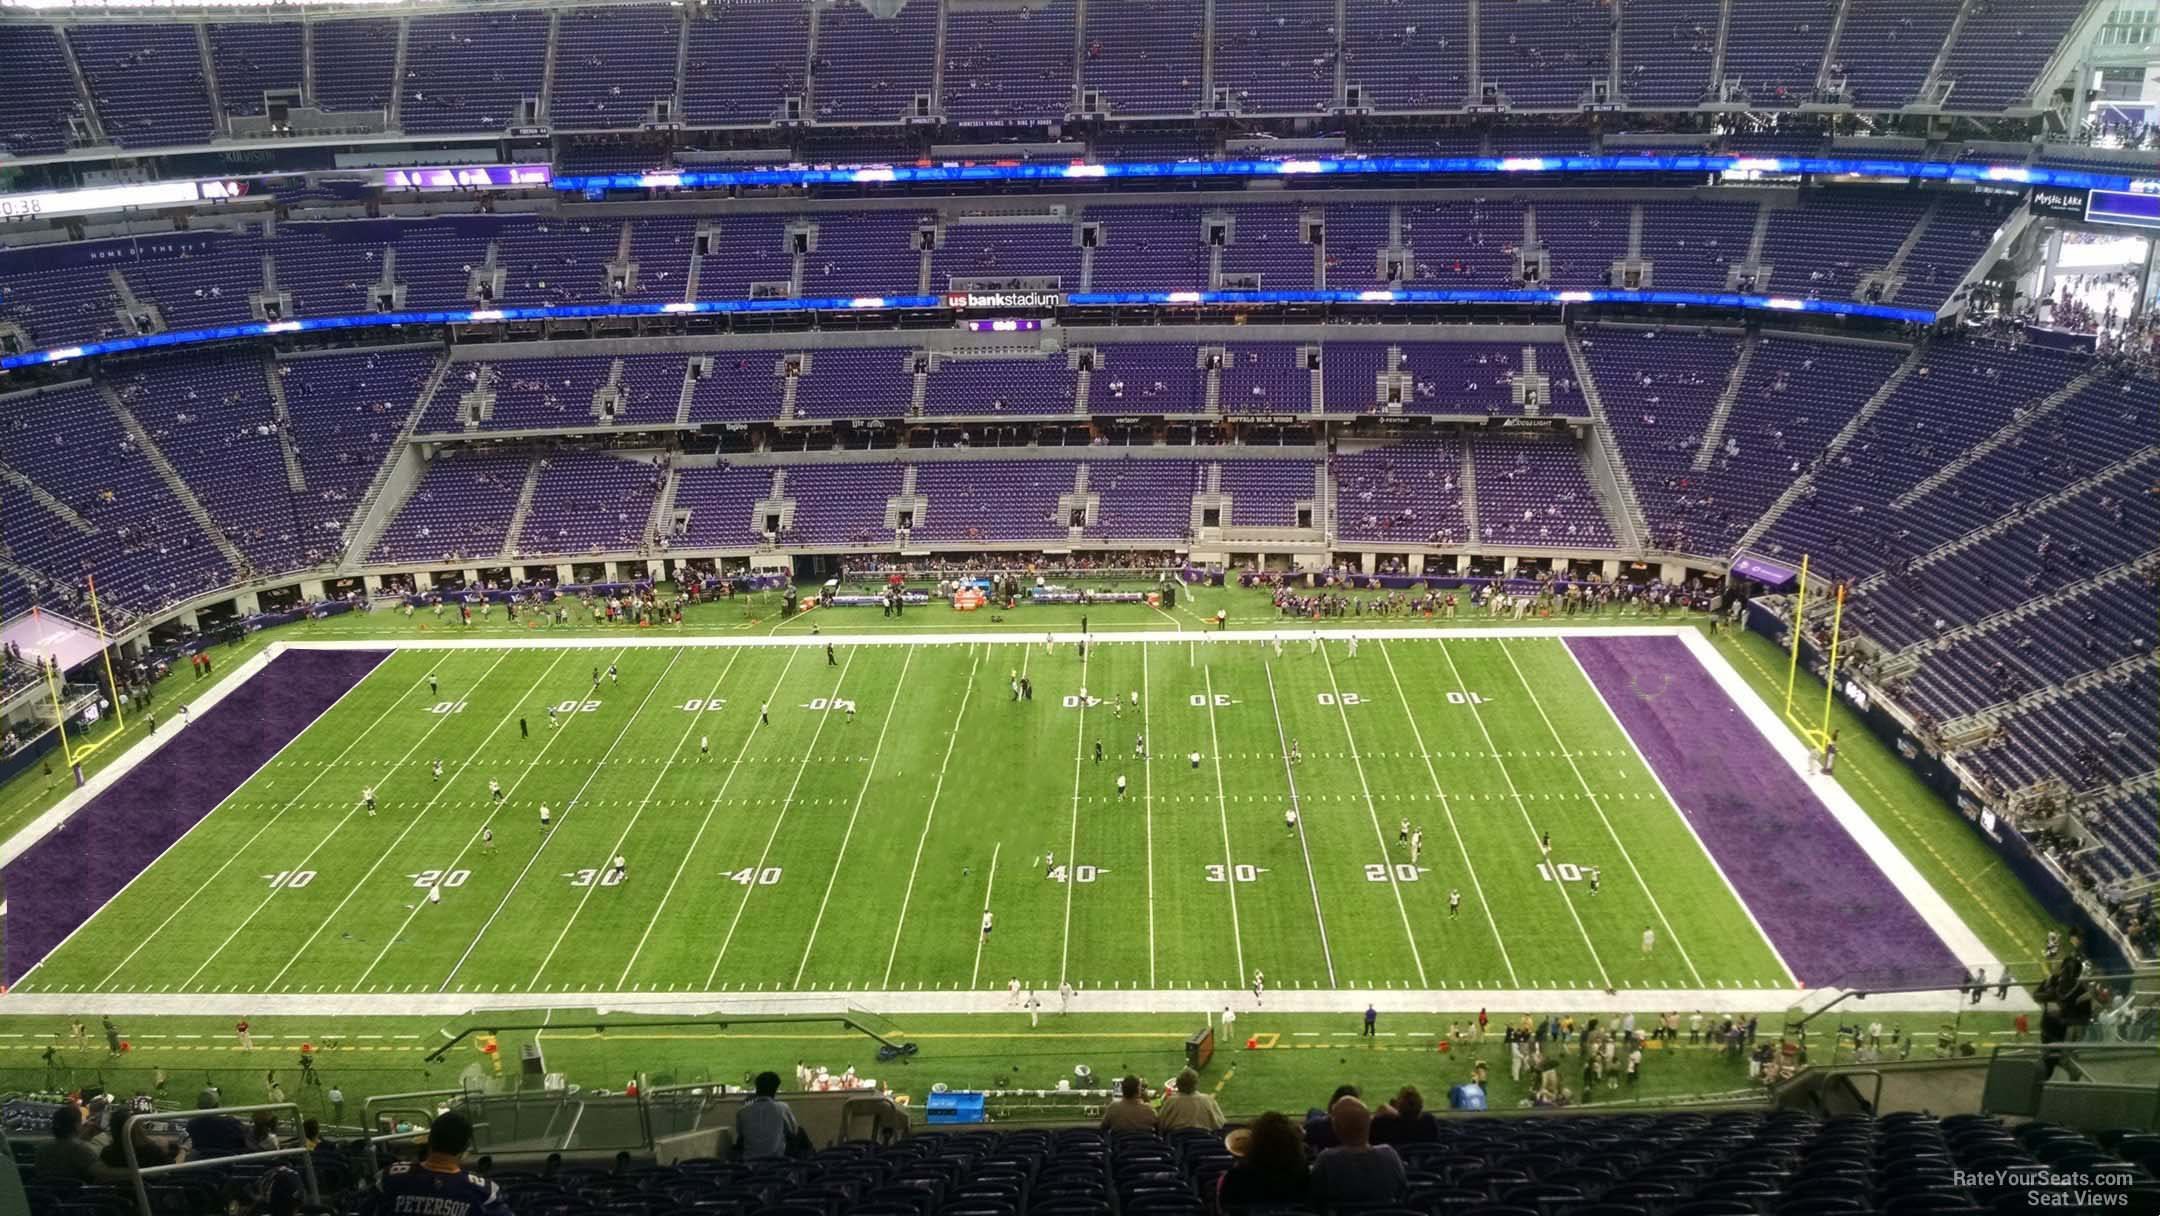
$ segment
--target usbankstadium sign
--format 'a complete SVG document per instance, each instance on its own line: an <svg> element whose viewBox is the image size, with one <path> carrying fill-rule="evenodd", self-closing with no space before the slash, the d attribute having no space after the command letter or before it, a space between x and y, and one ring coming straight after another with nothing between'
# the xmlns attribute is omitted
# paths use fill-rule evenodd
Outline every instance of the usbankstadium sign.
<svg viewBox="0 0 2160 1216"><path fill-rule="evenodd" d="M1028 309L1061 307L1065 301L1061 293L1026 291L1012 292L985 292L949 293L944 298L945 307L953 309Z"/></svg>

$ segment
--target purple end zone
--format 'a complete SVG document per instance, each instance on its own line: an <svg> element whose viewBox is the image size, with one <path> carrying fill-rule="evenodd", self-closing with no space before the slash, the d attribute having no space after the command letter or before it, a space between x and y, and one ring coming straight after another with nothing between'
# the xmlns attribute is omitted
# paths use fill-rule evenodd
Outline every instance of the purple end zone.
<svg viewBox="0 0 2160 1216"><path fill-rule="evenodd" d="M192 722L179 737L154 752L0 872L8 904L4 965L6 983L15 982L389 655L387 650L289 650Z"/></svg>
<svg viewBox="0 0 2160 1216"><path fill-rule="evenodd" d="M1956 957L1677 637L1570 637L1567 643L1736 890L1803 986L1873 987L1956 982L1965 974Z"/></svg>

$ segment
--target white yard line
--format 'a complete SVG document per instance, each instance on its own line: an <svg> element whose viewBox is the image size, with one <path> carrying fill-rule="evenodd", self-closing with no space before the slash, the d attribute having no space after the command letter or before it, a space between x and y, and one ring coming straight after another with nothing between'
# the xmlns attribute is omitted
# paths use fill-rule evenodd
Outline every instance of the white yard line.
<svg viewBox="0 0 2160 1216"><path fill-rule="evenodd" d="M610 1013L701 1017L766 1014L835 1015L870 1007L885 1015L1012 1013L1005 990L969 987L797 992L642 991L403 993L216 994L11 992L4 1000L9 1014L37 1016L212 1016L216 1017L381 1016L459 1017L475 1011L582 1009L606 1008ZM1776 1017L1795 1003L1814 1007L1840 994L1836 989L1795 990L1767 986L1760 989L1625 989L1609 994L1591 987L1387 989L1390 1008L1468 1014L1485 1007L1537 1014L1651 1014L1677 1008ZM1251 996L1248 987L1225 989L1090 989L1090 1012L1193 1015L1216 1013ZM1374 991L1362 988L1271 988L1267 993L1268 1012L1358 1015L1374 998ZM1874 995L1867 1008L1886 1001L1883 1012L1952 1014L1969 1007L1960 991ZM2021 988L2006 1002L1987 1002L1996 1013L2036 1013L2037 1007Z"/></svg>
<svg viewBox="0 0 2160 1216"><path fill-rule="evenodd" d="M603 885L599 878L608 872L615 856L622 855L627 839L686 746L690 735L697 732L702 717L700 713L686 715L685 729L671 750L667 763L657 766L656 774L645 795L633 810L622 830L595 868L595 880L584 888L570 917L566 920L553 944L535 971L530 983L536 986L594 893ZM707 702L718 693L742 651L731 652L730 659L703 698Z"/></svg>
<svg viewBox="0 0 2160 1216"><path fill-rule="evenodd" d="M1539 840L1538 830L1531 818L1523 796L1513 781L1476 703L1472 701L1467 705L1484 741L1534 844ZM1604 987L1609 989L1613 986L1609 975L1563 882L1556 881L1551 884L1561 898L1593 959ZM1468 689L1444 640L1436 639L1443 657L1449 665L1454 688Z"/></svg>
<svg viewBox="0 0 2160 1216"><path fill-rule="evenodd" d="M1385 868L1417 969L1421 986L1429 986L1414 930L1410 923L1392 858L1389 854L1385 834L1362 762L1340 687L1335 675L1326 645L1322 643L1319 647L1330 688L1335 694L1334 698L1370 821L1374 829L1381 862Z"/></svg>
<svg viewBox="0 0 2160 1216"><path fill-rule="evenodd" d="M1999 974L2003 961L1980 939L1833 775L1810 772L1808 747L1789 730L1775 710L1765 703L1698 629L1679 630L1679 639L1806 787L1966 967L1985 966Z"/></svg>
<svg viewBox="0 0 2160 1216"><path fill-rule="evenodd" d="M827 698L828 708L820 713L812 738L805 747L796 771L755 864L752 868L754 872L762 872L804 775L809 767L824 726L836 711L831 702L840 699L839 694L858 651L851 647ZM754 882L744 891L707 978L706 987L711 987L757 887Z"/></svg>
<svg viewBox="0 0 2160 1216"><path fill-rule="evenodd" d="M1076 642L1080 647L1079 687L1082 693L1076 740L1075 766L1071 802L1071 816L1068 841L1066 890L1064 904L1059 980L1061 985L1066 981L1069 959L1071 910L1077 879L1077 833L1082 779L1086 749L1088 708L1085 694L1090 647L1084 634ZM1148 746L1152 747L1154 741L1148 740Z"/></svg>
<svg viewBox="0 0 2160 1216"><path fill-rule="evenodd" d="M186 727L170 720L171 729L145 735L87 778L83 783L8 836L0 848L0 867L5 867L168 743L180 737ZM218 683L187 703L191 722L244 686L287 648L283 642L273 642L219 678ZM395 651L395 644L386 642L366 649L383 650L385 660ZM257 771L277 758L274 754Z"/></svg>
<svg viewBox="0 0 2160 1216"><path fill-rule="evenodd" d="M521 887L534 866L564 826L586 792L604 769L618 747L684 653L679 647L638 704L626 718L609 746L556 818L554 824L526 862L437 989L446 990L510 901ZM408 916L407 924L426 903L422 900Z"/></svg>
<svg viewBox="0 0 2160 1216"><path fill-rule="evenodd" d="M1704 982L1701 975L1655 895L1652 885L1644 879L1623 840L1606 813L1602 800L1582 772L1568 741L1562 736L1544 709L1534 689L1510 651L1506 640L1497 643L1552 738L1566 760L1580 787L1613 841L1637 886L1649 901L1668 938L1679 953L1695 984L1700 987Z"/></svg>
<svg viewBox="0 0 2160 1216"><path fill-rule="evenodd" d="M471 839L477 839L494 821L526 779L536 771L549 750L563 735L560 728L551 729L538 751L520 770L500 801L491 806L479 829L475 830ZM367 978L404 934L425 905L424 901L413 904L398 931L388 936L383 945L369 965L354 982L356 987ZM470 839L453 858L449 868L456 869L470 847ZM563 650L549 667L547 672L552 672L555 666L568 656L568 652ZM523 710L515 710L504 718L503 725L513 718L521 717ZM376 861L377 866L389 857L386 853ZM461 769L470 764L468 760L461 765ZM615 659L621 658L619 650ZM535 681L535 687L539 686L540 681Z"/></svg>
<svg viewBox="0 0 2160 1216"><path fill-rule="evenodd" d="M971 664L961 701L948 736L948 744L934 783L933 792L911 865L909 877L897 919L892 943L882 983L889 986L921 861L963 721L966 708L977 678L982 655L987 647L977 649Z"/></svg>
<svg viewBox="0 0 2160 1216"><path fill-rule="evenodd" d="M993 856L986 874L986 886L982 910L985 915L989 914L998 858L1001 852L1002 841L993 847ZM977 943L969 987L972 991L979 983L979 975L981 956L988 935L978 932Z"/></svg>
<svg viewBox="0 0 2160 1216"><path fill-rule="evenodd" d="M230 852L209 875L195 884L184 898L110 970L94 986L103 987L139 953L153 941L176 919L262 836L278 823L306 794L315 784L331 774L339 763L402 704L402 694L352 737L351 741L328 763L304 782L298 791L239 846ZM199 820L195 827L207 822L243 791L289 747L309 732L373 675L372 669L321 712L312 722L238 786ZM100 912L111 907L133 883L162 863L166 855L196 829L192 827L162 853L159 857L141 871L118 893L101 908ZM17 981L18 986L29 978L30 972ZM71 934L59 944L63 946L75 935Z"/></svg>
<svg viewBox="0 0 2160 1216"><path fill-rule="evenodd" d="M746 733L734 761L730 764L706 810L692 841L682 854L660 902L652 914L618 981L618 986L625 983L657 925L663 922L665 909L672 898L682 876L698 848L718 808L723 802L734 777L746 767L743 762L751 744L758 735L759 727L754 723ZM800 649L788 651L787 658L771 689L760 703L767 704L777 695Z"/></svg>
<svg viewBox="0 0 2160 1216"><path fill-rule="evenodd" d="M1799 986L1798 980L1747 902L1740 894L1696 830L1692 822L1663 781L1649 755L1638 745L1615 709L1605 697L1574 651L1563 641L1561 645L1624 738L1680 821L1749 920L1795 988Z"/></svg>
<svg viewBox="0 0 2160 1216"><path fill-rule="evenodd" d="M178 986L184 990L231 944L276 897L280 888L272 887L257 904ZM453 714L437 714L427 728L388 769L385 777L373 780L363 780L364 787L369 788L396 775L435 733L451 721ZM346 811L291 868L297 871L311 868L309 864L365 806L357 797ZM503 650L472 683L471 687L478 688L510 655Z"/></svg>
<svg viewBox="0 0 2160 1216"><path fill-rule="evenodd" d="M1446 820L1473 885L1473 892L1486 916L1511 985L1519 982L1490 904L1487 900L1478 877L1478 868L1470 856L1451 807L1451 802L1432 762L1432 754L1426 745L1409 701L1383 642L1377 644L1411 729L1412 736Z"/></svg>
<svg viewBox="0 0 2160 1216"><path fill-rule="evenodd" d="M917 650L910 648L904 657L902 669L894 681L890 692L888 704L861 787L850 813L839 849L833 860L824 892L793 983L799 987L804 975L851 840L853 830L876 773L876 768L894 711L906 686L906 676Z"/></svg>
<svg viewBox="0 0 2160 1216"><path fill-rule="evenodd" d="M435 792L386 849L380 851L365 873L351 885L337 904L268 984L268 988L275 989L286 973L303 958L323 931L335 922L346 906L367 884L384 863L393 855L406 838L426 817L472 764L472 756L459 761L457 770L448 780L435 786ZM539 688L567 654L566 651L549 664L518 699L519 706ZM479 754L496 733L504 729L522 711L514 711L501 719L483 739L473 754Z"/></svg>
<svg viewBox="0 0 2160 1216"><path fill-rule="evenodd" d="M666 648L721 649L730 647L877 646L1013 644L1022 636L1031 642L1070 643L1090 636L1071 631L1039 633L1015 628L999 632L946 632L940 628L934 640L887 633L757 636L609 636L558 638L491 637L485 640L448 638L348 639L311 639L280 643L292 649L348 650L551 649ZM1608 637L1668 637L1700 632L1691 626L1616 626L1580 627L1533 625L1462 628L1374 628L1358 624L1356 631L1361 640L1421 640L1452 636L1473 636L1480 639L1587 636ZM1301 628L1268 630L1246 629L1200 635L1169 630L1118 630L1117 642L1159 642L1203 644L1264 642L1279 636L1284 641L1309 641L1315 629L1310 623Z"/></svg>
<svg viewBox="0 0 2160 1216"><path fill-rule="evenodd" d="M1140 703L1143 736L1150 740L1150 746L1143 751L1143 803L1146 857L1146 892L1149 951L1149 987L1156 986L1156 950L1155 875L1152 824L1152 735L1150 715L1150 694L1148 668L1148 646L1142 643L1139 648L1142 658L1142 685Z"/></svg>
<svg viewBox="0 0 2160 1216"><path fill-rule="evenodd" d="M1264 657L1262 661L1270 697L1271 707L1278 735L1278 745L1282 760L1292 808L1296 813L1296 832L1308 878L1308 883L1331 987L1337 984L1335 967L1305 830L1305 818L1288 752L1288 741L1281 717L1272 677L1271 666ZM1235 883L1235 873L1225 873L1225 881ZM1421 982L1424 976L1421 962L1419 966ZM1412 949L1415 956L1416 947L1413 939Z"/></svg>
<svg viewBox="0 0 2160 1216"><path fill-rule="evenodd" d="M1224 849L1226 888L1228 893L1236 954L1236 974L1241 978L1247 975L1237 906L1234 857L1232 853L1227 816L1227 798L1222 776L1222 762L1215 717L1211 672L1203 666L1204 689L1206 694L1210 733L1210 750L1217 788L1217 800Z"/></svg>

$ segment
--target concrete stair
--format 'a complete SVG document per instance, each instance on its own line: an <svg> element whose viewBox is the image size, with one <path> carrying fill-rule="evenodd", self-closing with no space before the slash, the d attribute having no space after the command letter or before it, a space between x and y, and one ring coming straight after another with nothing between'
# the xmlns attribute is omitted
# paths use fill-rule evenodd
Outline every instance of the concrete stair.
<svg viewBox="0 0 2160 1216"><path fill-rule="evenodd" d="M265 360L263 367L266 382L278 428L279 445L286 472L288 490L299 495L307 491L305 476L293 444L293 427L276 360Z"/></svg>
<svg viewBox="0 0 2160 1216"><path fill-rule="evenodd" d="M1470 443L1466 442L1462 452L1458 482L1466 528L1465 542L1473 548L1477 545L1480 534L1480 526L1477 499L1477 481L1475 465Z"/></svg>
<svg viewBox="0 0 2160 1216"><path fill-rule="evenodd" d="M1652 533L1606 415L1601 395L1589 365L1573 334L1564 343L1575 379L1590 408L1593 422L1589 435L1594 450L1586 454L1586 471L1593 486L1599 489L1607 517L1614 526L1615 538L1624 549L1642 552L1651 548Z"/></svg>
<svg viewBox="0 0 2160 1216"><path fill-rule="evenodd" d="M64 521L71 529L84 534L94 534L99 530L94 524L80 516L76 511L30 480L24 473L0 464L0 480L14 486L53 515Z"/></svg>
<svg viewBox="0 0 2160 1216"><path fill-rule="evenodd" d="M505 534L505 540L498 557L512 560L519 552L522 529L530 514L542 468L542 459L534 458L529 462L527 472L521 487L517 502Z"/></svg>
<svg viewBox="0 0 2160 1216"><path fill-rule="evenodd" d="M217 523L132 413L109 386L100 383L98 393L145 458L162 479L177 501L206 537L214 544L236 572L245 572L251 569L251 563L225 535Z"/></svg>
<svg viewBox="0 0 2160 1216"><path fill-rule="evenodd" d="M386 501L385 490L428 404L440 388L452 365L447 353L438 357L436 364L419 390L407 416L366 489L356 504L348 525L345 554L340 564L340 572L352 573L360 566L394 513L395 503Z"/></svg>
<svg viewBox="0 0 2160 1216"><path fill-rule="evenodd" d="M1922 357L1921 349L1916 346L1834 437L1814 465L1802 473L1735 543L1735 552L1742 552L1753 546L1791 505L1804 499L1811 490L1815 470L1833 463L1847 445L1863 429L1918 366Z"/></svg>
<svg viewBox="0 0 2160 1216"><path fill-rule="evenodd" d="M2109 479L2155 461L2160 455L2160 443L2144 447L2076 482L2029 504L2018 514L1998 519L1928 550L1912 560L1905 569L1914 572L1925 569L1985 541L2001 535L2016 525L2030 521L2052 509L2088 493ZM1857 589L1863 592L1875 589L1887 582L1889 575L1885 572L1872 575L1857 584Z"/></svg>
<svg viewBox="0 0 2160 1216"><path fill-rule="evenodd" d="M1693 471L1700 472L1708 470L1722 443L1724 434L1759 343L1751 337L1743 339L1740 352L1708 423L1692 464Z"/></svg>
<svg viewBox="0 0 2160 1216"><path fill-rule="evenodd" d="M2070 399L2090 386L2097 377L2097 372L2087 371L2074 378L2021 417L2017 418L1926 478L1893 501L1893 506L1901 510L1930 493L2026 431L2034 424L2051 415Z"/></svg>

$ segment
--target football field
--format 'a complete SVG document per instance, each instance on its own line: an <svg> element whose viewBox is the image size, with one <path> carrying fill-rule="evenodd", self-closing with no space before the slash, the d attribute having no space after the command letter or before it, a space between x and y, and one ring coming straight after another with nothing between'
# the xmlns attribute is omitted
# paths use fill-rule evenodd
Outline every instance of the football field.
<svg viewBox="0 0 2160 1216"><path fill-rule="evenodd" d="M1060 983L1129 1008L1176 999L1302 993L1361 1008L1376 992L1658 992L1767 994L1796 978L1568 643L1554 631L1173 640L922 637L609 640L578 644L385 646L379 663L16 983L18 993L337 995L352 1008L402 1013L413 996L455 997L469 1005L554 994L857 994L868 1003L943 992L946 1008L1004 1009L1011 978L1053 1000ZM236 702L297 677L294 648L232 693ZM219 765L183 732L164 746L188 765Z"/></svg>

